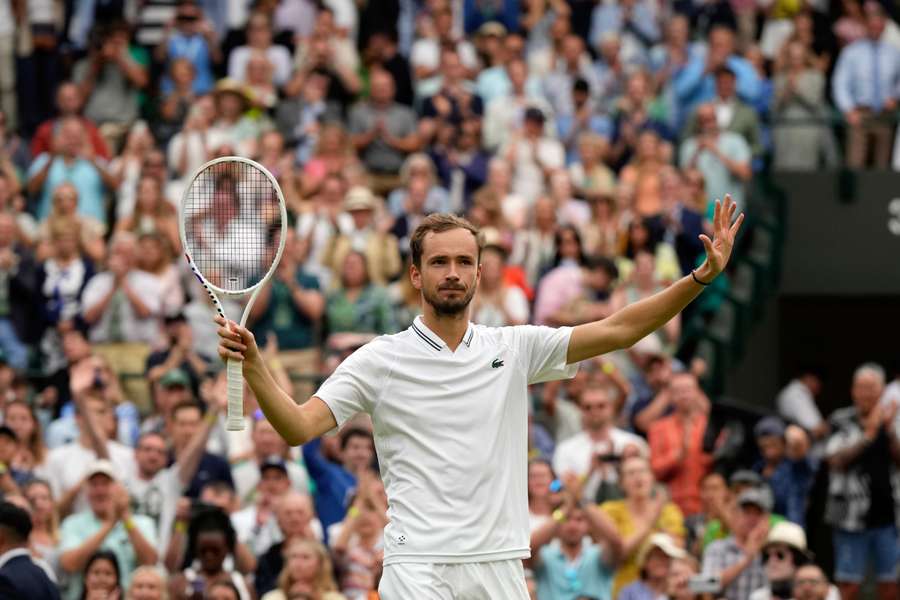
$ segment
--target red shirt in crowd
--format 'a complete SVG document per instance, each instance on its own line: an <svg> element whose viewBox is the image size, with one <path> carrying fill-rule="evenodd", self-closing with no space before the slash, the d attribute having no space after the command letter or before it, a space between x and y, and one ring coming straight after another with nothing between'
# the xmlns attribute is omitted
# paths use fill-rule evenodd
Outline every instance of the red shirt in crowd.
<svg viewBox="0 0 900 600"><path fill-rule="evenodd" d="M685 434L683 421L681 415L673 414L654 423L650 427L648 433L652 469L657 479L667 485L672 499L686 516L700 513L702 509L699 489L701 481L713 462L711 456L703 451L703 439L707 425L708 417L701 412L692 418L689 439L682 454L682 447Z"/></svg>

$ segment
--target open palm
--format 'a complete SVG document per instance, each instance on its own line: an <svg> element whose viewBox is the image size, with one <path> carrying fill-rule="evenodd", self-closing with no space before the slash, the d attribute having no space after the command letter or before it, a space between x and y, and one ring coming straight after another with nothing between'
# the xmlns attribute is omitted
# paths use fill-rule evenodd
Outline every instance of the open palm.
<svg viewBox="0 0 900 600"><path fill-rule="evenodd" d="M723 271L731 255L736 236L744 219L743 212L732 222L737 206L730 195L725 195L724 205L720 200L716 199L713 221L713 239L702 233L699 237L704 246L707 256L707 266L710 276L714 277Z"/></svg>

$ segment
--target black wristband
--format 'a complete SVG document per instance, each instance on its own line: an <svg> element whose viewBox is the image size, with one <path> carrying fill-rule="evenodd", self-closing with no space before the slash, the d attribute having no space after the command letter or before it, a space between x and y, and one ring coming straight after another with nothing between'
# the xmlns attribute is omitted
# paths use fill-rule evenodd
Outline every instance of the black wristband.
<svg viewBox="0 0 900 600"><path fill-rule="evenodd" d="M697 278L696 275L695 270L691 270L691 274L694 281L695 282L703 286L708 286L712 282L704 282Z"/></svg>

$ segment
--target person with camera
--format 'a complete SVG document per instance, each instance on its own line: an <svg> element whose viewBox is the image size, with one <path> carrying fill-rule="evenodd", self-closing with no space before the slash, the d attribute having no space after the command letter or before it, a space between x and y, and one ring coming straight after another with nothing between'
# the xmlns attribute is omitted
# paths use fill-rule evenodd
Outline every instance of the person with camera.
<svg viewBox="0 0 900 600"><path fill-rule="evenodd" d="M154 49L154 56L157 61L166 65L165 72L169 74L172 63L180 59L186 59L193 68L195 75L191 88L192 93L199 96L207 93L213 88L215 76L212 67L222 61L222 55L213 25L204 16L202 8L192 1L181 1L176 9L174 20L167 25L162 42ZM161 91L165 94L172 92L175 86L171 76L164 76L160 83Z"/></svg>
<svg viewBox="0 0 900 600"><path fill-rule="evenodd" d="M557 444L553 459L553 470L561 476L573 473L584 481L583 493L585 497L598 502L622 497L618 487L618 476L617 465L625 453L650 456L646 442L639 436L615 427L615 402L607 388L602 387L602 377L596 373L588 382L579 399L583 431Z"/></svg>

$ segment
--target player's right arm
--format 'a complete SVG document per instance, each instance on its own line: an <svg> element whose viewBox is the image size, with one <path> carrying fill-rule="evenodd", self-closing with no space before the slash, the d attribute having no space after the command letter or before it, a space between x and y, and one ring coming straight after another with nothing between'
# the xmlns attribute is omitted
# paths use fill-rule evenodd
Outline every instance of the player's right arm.
<svg viewBox="0 0 900 600"><path fill-rule="evenodd" d="M220 341L218 349L220 357L224 360L243 360L243 376L253 391L263 412L268 420L289 445L296 446L318 437L336 427L337 423L331 409L320 399L314 396L307 402L301 405L296 404L292 398L280 388L265 365L253 334L247 329L231 321L226 322L221 316L216 316L215 321L219 326L217 331Z"/></svg>

